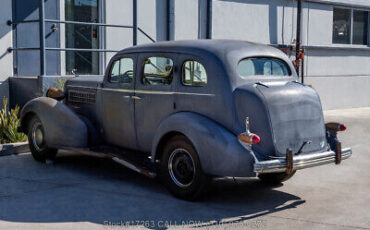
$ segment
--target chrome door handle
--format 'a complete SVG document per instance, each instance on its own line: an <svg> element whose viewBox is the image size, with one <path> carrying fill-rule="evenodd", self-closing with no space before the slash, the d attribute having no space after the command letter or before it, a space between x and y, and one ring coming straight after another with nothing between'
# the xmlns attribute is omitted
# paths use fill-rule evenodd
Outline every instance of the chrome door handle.
<svg viewBox="0 0 370 230"><path fill-rule="evenodd" d="M137 100L141 100L141 97L135 96L131 96L131 99Z"/></svg>
<svg viewBox="0 0 370 230"><path fill-rule="evenodd" d="M129 102L131 98L131 96L127 95L123 96L122 95L123 100Z"/></svg>

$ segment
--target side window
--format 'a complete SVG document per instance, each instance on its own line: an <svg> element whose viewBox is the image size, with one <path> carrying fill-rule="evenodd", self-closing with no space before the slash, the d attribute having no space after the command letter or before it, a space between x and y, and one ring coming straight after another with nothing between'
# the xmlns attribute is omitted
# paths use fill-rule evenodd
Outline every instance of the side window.
<svg viewBox="0 0 370 230"><path fill-rule="evenodd" d="M130 58L123 58L119 60L118 60L113 63L113 67L112 67L110 76L109 81L113 83L125 83L129 84L132 82L134 73L134 63L132 59Z"/></svg>
<svg viewBox="0 0 370 230"><path fill-rule="evenodd" d="M173 62L170 58L160 57L148 57L144 62L144 72L142 80L144 84L151 85L167 85L171 84L173 77Z"/></svg>
<svg viewBox="0 0 370 230"><path fill-rule="evenodd" d="M182 76L182 82L184 85L191 86L203 86L207 84L207 74L205 69L203 65L200 63L196 61L185 61L183 65Z"/></svg>

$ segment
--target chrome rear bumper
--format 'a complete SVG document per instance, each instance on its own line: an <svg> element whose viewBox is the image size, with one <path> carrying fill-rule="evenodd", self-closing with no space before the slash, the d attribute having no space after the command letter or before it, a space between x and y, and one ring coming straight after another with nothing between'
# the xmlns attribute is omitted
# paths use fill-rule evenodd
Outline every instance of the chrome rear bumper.
<svg viewBox="0 0 370 230"><path fill-rule="evenodd" d="M303 169L306 168L313 167L325 164L334 163L336 162L336 153L333 151L326 152L320 153L315 153L297 156L293 156L293 170ZM254 172L259 173L270 173L287 172L287 159L275 159L273 160L262 161L254 163ZM353 154L351 148L343 148L341 152L341 159L344 160L348 158Z"/></svg>

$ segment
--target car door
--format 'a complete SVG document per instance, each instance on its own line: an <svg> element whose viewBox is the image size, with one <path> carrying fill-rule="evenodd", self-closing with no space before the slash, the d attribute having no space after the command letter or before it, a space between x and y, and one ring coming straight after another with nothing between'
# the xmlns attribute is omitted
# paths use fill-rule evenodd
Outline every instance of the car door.
<svg viewBox="0 0 370 230"><path fill-rule="evenodd" d="M173 83L178 74L175 67L176 59L176 54L166 53L143 53L138 56L138 73L135 91L136 98L135 103L135 120L138 148L139 150L147 152L151 151L153 137L160 122L173 113L175 109L174 100Z"/></svg>
<svg viewBox="0 0 370 230"><path fill-rule="evenodd" d="M132 54L126 55L114 58L108 68L109 70L103 84L102 91L102 103L103 101L102 109L103 133L107 144L133 149L136 149L136 138L134 118L134 106L132 98L134 95L135 77L136 55Z"/></svg>

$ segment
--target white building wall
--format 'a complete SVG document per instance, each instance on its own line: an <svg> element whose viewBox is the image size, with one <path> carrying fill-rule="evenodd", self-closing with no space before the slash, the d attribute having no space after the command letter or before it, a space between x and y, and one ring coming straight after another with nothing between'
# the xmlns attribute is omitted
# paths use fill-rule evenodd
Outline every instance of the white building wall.
<svg viewBox="0 0 370 230"><path fill-rule="evenodd" d="M105 13L105 23L109 24L124 25L128 25L133 26L133 0L106 0L105 3L106 12ZM125 28L118 28L106 27L105 32L105 43L106 49L113 50L120 50L124 48L132 46L133 42L133 30ZM106 59L108 62L115 53L107 53Z"/></svg>
<svg viewBox="0 0 370 230"><path fill-rule="evenodd" d="M306 45L317 45L332 46L333 20L333 7L329 5L318 4L312 3L308 3L304 5L306 8L304 17L305 21L305 27L303 28L307 42L306 41Z"/></svg>
<svg viewBox="0 0 370 230"><path fill-rule="evenodd" d="M269 44L271 36L276 37L276 34L273 27L270 31L270 26L277 28L277 21L272 17L276 12L271 12L270 9L276 7L270 7L265 0L259 1L213 1L212 24L212 38L217 39L239 39Z"/></svg>
<svg viewBox="0 0 370 230"><path fill-rule="evenodd" d="M138 14L137 15L137 22L139 27L153 39L157 41L165 40L166 34L166 19L165 0L138 0L137 7ZM105 6L106 10L105 15L105 23L109 24L133 26L133 0L105 0ZM120 50L129 47L133 45L133 29L129 28L117 28L107 27L105 30L105 48L111 50ZM138 44L152 43L153 42L138 30ZM109 59L116 53L107 53L106 58L108 65Z"/></svg>
<svg viewBox="0 0 370 230"><path fill-rule="evenodd" d="M307 0L303 5L302 45L307 46L305 61L305 83L311 84L319 92L325 109L344 108L366 106L370 106L370 50L368 46L346 45L332 45L333 7L331 3L345 4L350 3L357 7L364 7L370 11L370 0ZM296 37L296 18L297 14L296 1L290 0L212 0L212 39L237 39L268 44L281 44L288 45L293 44ZM206 0L171 0L171 11L174 15L168 18L167 5L167 0L138 0L138 26L156 41L167 40L167 21L173 22L168 36L176 40L204 38L206 33L207 17L206 13L207 7ZM11 27L6 25L6 21L11 19L12 0L1 0L0 15L0 83L13 74L13 53L7 53L7 48L12 46L12 34ZM133 25L133 0L102 0L104 10L102 21L108 24ZM114 28L106 27L103 48L108 49L120 50L133 45L133 30L125 28ZM138 31L138 44L151 43L149 39ZM106 61L110 60L114 53L106 53ZM64 39L62 39L60 47L64 47ZM64 15L62 7L60 12ZM63 27L61 30L63 38Z"/></svg>
<svg viewBox="0 0 370 230"><path fill-rule="evenodd" d="M0 10L0 105L3 97L8 97L9 93L8 78L13 75L13 53L8 53L7 49L12 46L12 26L7 25L7 21L12 19L12 0L2 0Z"/></svg>
<svg viewBox="0 0 370 230"><path fill-rule="evenodd" d="M321 4L306 1L303 5L302 26L302 45L307 46L305 61L305 83L312 84L321 96L324 109L347 108L353 107L370 106L370 49L366 46L332 44L333 8L329 1L321 0L313 0L327 3ZM293 44L296 37L296 21L297 14L296 1L278 0L274 1L268 0L213 0L212 38L219 39L238 39L267 44L282 44L286 45ZM370 7L370 2L352 0L352 4ZM338 1L342 4L346 2Z"/></svg>
<svg viewBox="0 0 370 230"><path fill-rule="evenodd" d="M324 109L344 108L366 106L370 106L370 78L370 50L342 49L337 50L334 48L354 48L359 46L345 45L332 45L333 6L329 4L333 0L312 0L303 4L302 29L302 44L307 46L305 61L305 82L312 85L320 94ZM296 1L280 0L212 0L212 39L237 39L268 44L281 44L288 45L293 44L296 37L296 20L297 14ZM172 38L176 40L205 38L205 22L206 9L205 0L172 0L174 9ZM166 1L144 0L138 0L138 26L158 41L166 39L167 20ZM132 0L108 0L106 4L106 23L132 25ZM132 29L118 29L107 29L106 44L106 49L121 49L132 45ZM351 4L370 7L370 2L359 0L352 0ZM138 32L138 44L151 42ZM337 3L346 3L339 0ZM112 54L107 56L108 60ZM314 3L321 2L326 4Z"/></svg>
<svg viewBox="0 0 370 230"><path fill-rule="evenodd" d="M157 6L156 8L157 3L156 0L138 0L138 27L139 27L146 33L151 37L156 40L157 39L156 32L157 28L156 23L157 19L156 15L157 11ZM152 41L147 38L144 34L138 32L138 44L151 43Z"/></svg>
<svg viewBox="0 0 370 230"><path fill-rule="evenodd" d="M370 49L366 48L368 46L332 44L333 10L333 6L314 3L307 4L308 12L305 16L308 22L304 26L307 37L306 45L314 47L307 49L305 61L305 83L310 84L317 90L321 97L324 109L348 108L357 107L370 106Z"/></svg>
<svg viewBox="0 0 370 230"><path fill-rule="evenodd" d="M198 39L198 0L173 0L175 4L174 5L174 11L175 37L174 35L175 40L194 39Z"/></svg>

